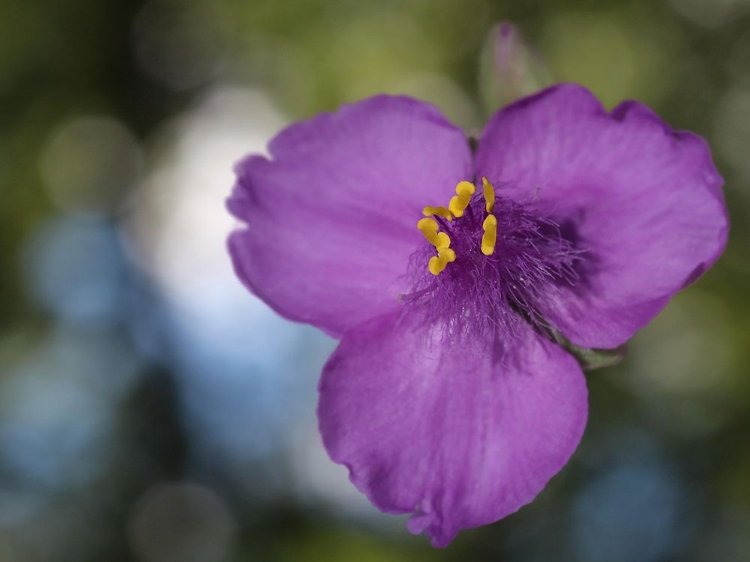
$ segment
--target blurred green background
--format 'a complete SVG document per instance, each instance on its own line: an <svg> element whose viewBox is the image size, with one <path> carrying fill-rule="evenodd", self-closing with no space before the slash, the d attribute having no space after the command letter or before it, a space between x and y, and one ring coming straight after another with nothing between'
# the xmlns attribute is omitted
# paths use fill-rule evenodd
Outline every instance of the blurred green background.
<svg viewBox="0 0 750 562"><path fill-rule="evenodd" d="M46 1L0 0L0 485L0 562L440 561L727 562L750 560L750 269L750 0L553 1L429 0L86 0ZM263 150L267 140L287 123L378 92L403 92L434 102L467 131L478 130L487 115L480 102L479 59L488 31L499 20L516 22L558 81L579 81L611 107L626 97L645 101L677 129L689 129L708 138L723 176L733 224L729 248L717 266L678 298L632 342L627 360L616 368L589 373L591 416L586 435L571 462L534 503L498 524L462 533L448 550L433 550L425 538L408 535L402 518L379 515L348 483L345 469L328 461L319 440L314 415L318 372L335 343L312 329L281 320L245 291L233 277L223 241L235 224L222 207L233 181L231 165L245 153Z"/></svg>

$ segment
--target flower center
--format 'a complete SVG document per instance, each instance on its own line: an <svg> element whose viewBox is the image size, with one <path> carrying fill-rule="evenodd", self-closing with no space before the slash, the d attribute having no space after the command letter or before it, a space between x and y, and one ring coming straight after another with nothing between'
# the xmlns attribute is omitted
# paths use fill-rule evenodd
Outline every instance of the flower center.
<svg viewBox="0 0 750 562"><path fill-rule="evenodd" d="M550 219L538 216L517 203L496 195L494 187L486 178L482 178L483 190L481 195L477 194L475 185L467 181L460 182L447 207L424 207L424 217L416 224L428 243L415 252L411 263L412 292L402 297L407 304L424 305L429 321L440 321L454 328L485 330L501 325L512 332L514 323L522 318L533 323L544 323L539 311L542 300L552 298L558 284L574 284L577 279L576 265L583 252L562 236L558 225Z"/></svg>
<svg viewBox="0 0 750 562"><path fill-rule="evenodd" d="M456 195L451 198L447 209L442 206L435 207L427 206L422 210L425 217L417 223L417 227L438 253L428 261L428 270L434 275L438 275L445 270L447 264L455 261L456 257L455 251L450 248L451 242L450 237L445 231L441 232L437 220L430 217L439 217L449 222L462 217L471 204L472 198L476 191L475 185L467 181L460 181L456 188ZM481 251L485 256L490 256L494 253L497 236L497 218L492 214L495 202L495 191L491 183L483 176L483 188L486 216L482 222L483 235L481 241Z"/></svg>

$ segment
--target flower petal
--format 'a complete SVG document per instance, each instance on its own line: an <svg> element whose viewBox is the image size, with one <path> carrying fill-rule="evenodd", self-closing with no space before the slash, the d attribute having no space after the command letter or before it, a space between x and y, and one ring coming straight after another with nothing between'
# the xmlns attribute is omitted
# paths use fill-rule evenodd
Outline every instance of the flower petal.
<svg viewBox="0 0 750 562"><path fill-rule="evenodd" d="M347 333L325 367L320 385L319 420L323 441L332 459L349 467L351 480L379 509L392 513L414 513L407 527L414 533L427 532L435 546L446 546L461 529L494 522L528 504L567 461L580 441L587 417L587 393L584 376L575 360L560 348L538 335L520 321L516 335L501 341L489 335L484 341L454 341L442 335L441 328L421 322L419 318L392 315L372 320Z"/></svg>
<svg viewBox="0 0 750 562"><path fill-rule="evenodd" d="M497 114L485 127L477 152L477 171L499 187L499 194L513 199L560 223L562 233L584 251L580 281L576 287L562 286L552 289L549 301L540 304L542 314L572 342L581 347L612 348L621 345L658 313L678 290L694 281L719 258L727 241L728 221L721 189L723 181L714 167L709 149L702 138L687 132L675 132L647 108L637 102L625 102L608 114L588 90L572 85L560 85L515 103Z"/></svg>
<svg viewBox="0 0 750 562"><path fill-rule="evenodd" d="M229 245L237 274L252 291L289 319L311 323L335 336L366 319L388 312L398 305L397 296L407 288L402 284L409 258L423 238L415 226L425 205L443 204L460 180L470 177L472 168L470 149L462 131L448 122L434 107L406 97L378 96L294 125L281 132L269 145L271 159L251 155L236 166L238 179L228 205L229 210L249 227L232 234Z"/></svg>

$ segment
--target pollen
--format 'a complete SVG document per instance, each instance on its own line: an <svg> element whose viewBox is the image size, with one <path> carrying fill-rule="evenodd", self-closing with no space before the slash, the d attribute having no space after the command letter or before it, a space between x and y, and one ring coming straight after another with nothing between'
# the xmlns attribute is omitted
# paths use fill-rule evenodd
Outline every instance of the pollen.
<svg viewBox="0 0 750 562"><path fill-rule="evenodd" d="M483 188L485 203L486 212L489 213L493 212L495 201L495 191L493 185L488 181L486 177L482 177L483 184Z"/></svg>
<svg viewBox="0 0 750 562"><path fill-rule="evenodd" d="M433 218L424 218L417 222L417 227L423 234L429 243L433 245L437 250L449 248L450 244L450 237L445 232L439 232L439 225Z"/></svg>
<svg viewBox="0 0 750 562"><path fill-rule="evenodd" d="M443 206L426 206L422 209L425 217L418 221L416 226L438 253L429 259L428 268L431 273L436 276L443 272L449 263L457 260L457 250L471 262L471 255L480 250L486 256L494 255L497 237L498 221L494 213L496 198L494 187L484 176L482 179L485 214L481 210L481 197L474 198L477 189L474 183L467 181L460 181L455 188L456 195L451 198L447 208ZM478 239L478 230L481 224L482 229L481 244ZM482 223L482 215L486 216ZM456 248L450 248L453 243Z"/></svg>
<svg viewBox="0 0 750 562"><path fill-rule="evenodd" d="M481 245L481 250L484 255L489 256L494 253L497 236L497 218L493 215L488 215L483 222L483 233Z"/></svg>
<svg viewBox="0 0 750 562"><path fill-rule="evenodd" d="M436 255L429 259L428 268L431 273L436 276L440 274L446 267L448 263L455 261L456 257L455 251L449 248L439 248L437 257Z"/></svg>
<svg viewBox="0 0 750 562"><path fill-rule="evenodd" d="M471 182L465 181L460 181L456 187L456 196L452 197L449 203L449 210L455 217L459 217L463 216L465 210L469 205L472 196L476 190L475 186Z"/></svg>
<svg viewBox="0 0 750 562"><path fill-rule="evenodd" d="M450 211L446 208L442 206L426 206L423 210L423 215L426 217L435 216L439 216L449 221L453 221L453 216Z"/></svg>

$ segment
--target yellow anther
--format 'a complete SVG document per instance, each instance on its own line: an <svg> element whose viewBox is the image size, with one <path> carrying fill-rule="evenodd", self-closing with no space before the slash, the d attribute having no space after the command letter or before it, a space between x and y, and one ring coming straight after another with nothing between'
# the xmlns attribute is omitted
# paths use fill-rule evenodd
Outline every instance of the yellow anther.
<svg viewBox="0 0 750 562"><path fill-rule="evenodd" d="M453 220L453 216L450 211L446 208L442 206L426 206L423 210L423 215L426 217L435 216L439 216L451 221Z"/></svg>
<svg viewBox="0 0 750 562"><path fill-rule="evenodd" d="M495 197L495 193L494 188L490 182L488 181L486 177L482 177L483 185L484 196L486 203L486 210L489 214L494 210Z"/></svg>
<svg viewBox="0 0 750 562"><path fill-rule="evenodd" d="M437 222L431 218L424 218L417 222L417 227L423 234L430 244L432 244L436 249L447 248L450 246L450 238L445 232L438 232L439 227Z"/></svg>
<svg viewBox="0 0 750 562"><path fill-rule="evenodd" d="M488 215L483 222L483 227L484 233L482 237L481 250L483 254L489 256L494 253L497 236L497 218L493 215Z"/></svg>
<svg viewBox="0 0 750 562"><path fill-rule="evenodd" d="M429 261L428 268L431 273L436 276L440 274L445 268L447 264L446 262L440 260L438 256L433 256Z"/></svg>
<svg viewBox="0 0 750 562"><path fill-rule="evenodd" d="M451 247L450 246L451 241L447 233L439 232L437 236L437 243L432 243L438 250Z"/></svg>
<svg viewBox="0 0 750 562"><path fill-rule="evenodd" d="M419 220L417 224L417 228L422 232L429 242L434 238L435 238L439 229L438 223L432 218L424 218Z"/></svg>
<svg viewBox="0 0 750 562"><path fill-rule="evenodd" d="M455 261L456 257L455 252L449 248L439 248L437 256L433 256L429 261L428 268L431 273L436 276L440 274L446 267L448 263Z"/></svg>
<svg viewBox="0 0 750 562"><path fill-rule="evenodd" d="M456 187L456 196L452 197L449 203L449 210L454 216L459 217L463 216L465 210L468 206L472 196L475 192L476 188L471 182L465 181L461 181Z"/></svg>

